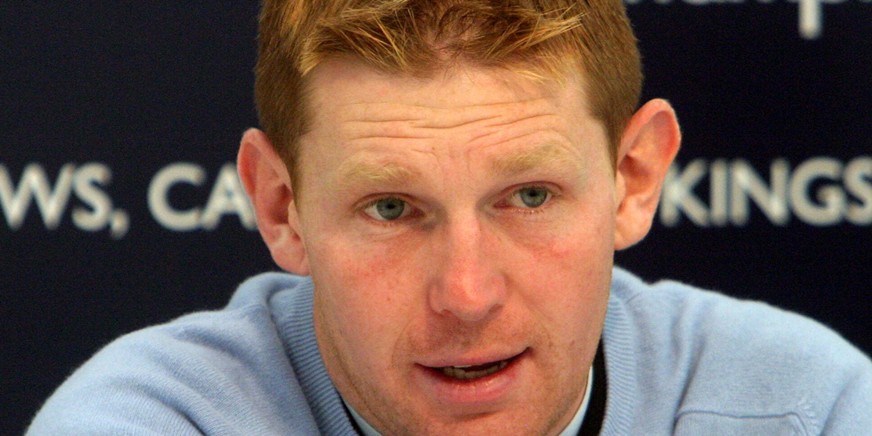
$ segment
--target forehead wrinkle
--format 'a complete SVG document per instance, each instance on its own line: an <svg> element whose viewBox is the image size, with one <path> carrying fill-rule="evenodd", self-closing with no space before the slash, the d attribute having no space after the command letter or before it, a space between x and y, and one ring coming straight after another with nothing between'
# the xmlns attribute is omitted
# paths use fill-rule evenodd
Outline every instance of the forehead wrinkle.
<svg viewBox="0 0 872 436"><path fill-rule="evenodd" d="M545 112L539 103L545 99L531 99L508 102L470 105L460 107L430 108L435 116L426 117L416 122L417 127L438 129L464 127L476 124L483 124L487 127L508 125L523 120L541 115Z"/></svg>
<svg viewBox="0 0 872 436"><path fill-rule="evenodd" d="M461 127L477 123L498 120L495 125L507 124L546 112L547 98L534 98L503 102L464 105L459 107L451 105L441 106L436 104L430 105L394 103L388 102L363 102L347 105L344 109L343 123L364 127L382 123L397 126L407 126L412 128L439 129Z"/></svg>
<svg viewBox="0 0 872 436"><path fill-rule="evenodd" d="M486 125L480 130L471 135L467 140L469 144L499 143L506 142L554 129L556 117L553 114L543 113L541 114L532 114L525 116Z"/></svg>

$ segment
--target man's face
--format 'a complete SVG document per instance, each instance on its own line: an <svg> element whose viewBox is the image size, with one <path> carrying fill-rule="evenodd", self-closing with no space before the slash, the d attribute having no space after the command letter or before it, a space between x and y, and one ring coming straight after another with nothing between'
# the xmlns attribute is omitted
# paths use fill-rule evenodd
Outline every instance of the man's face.
<svg viewBox="0 0 872 436"><path fill-rule="evenodd" d="M430 80L384 75L350 61L330 61L313 72L310 105L313 124L302 140L300 202L296 205L299 231L315 286L315 329L328 372L344 398L372 425L384 433L426 434L554 433L566 426L579 407L604 320L614 250L615 188L603 126L591 117L577 77L561 85L544 85L503 70L460 67Z"/></svg>

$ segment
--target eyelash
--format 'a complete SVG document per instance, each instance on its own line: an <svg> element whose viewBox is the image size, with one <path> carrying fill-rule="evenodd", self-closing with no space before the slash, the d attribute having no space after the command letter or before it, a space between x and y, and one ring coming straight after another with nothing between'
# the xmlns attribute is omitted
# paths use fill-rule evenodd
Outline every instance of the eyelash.
<svg viewBox="0 0 872 436"><path fill-rule="evenodd" d="M370 222L380 226L389 227L397 225L402 223L409 219L412 219L420 215L421 210L413 205L405 196L397 194L382 194L365 202L356 208L356 212L362 215ZM380 220L373 218L366 213L366 210L374 206L380 201L385 200L386 199L397 199L403 201L407 207L413 208L408 214L408 215L395 220Z"/></svg>
<svg viewBox="0 0 872 436"><path fill-rule="evenodd" d="M511 198L522 190L532 188L545 190L547 193L547 197L540 206L529 208L514 207L513 209L522 214L538 214L544 212L548 206L558 195L555 189L546 184L542 183L538 184L534 183L511 188L506 196L505 194L498 204L506 203L505 208L511 208L512 206L508 204Z"/></svg>

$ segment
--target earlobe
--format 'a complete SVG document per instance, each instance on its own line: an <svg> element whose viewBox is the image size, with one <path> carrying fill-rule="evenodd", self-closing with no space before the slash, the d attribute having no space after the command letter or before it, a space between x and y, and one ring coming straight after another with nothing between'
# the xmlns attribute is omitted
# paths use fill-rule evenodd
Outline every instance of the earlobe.
<svg viewBox="0 0 872 436"><path fill-rule="evenodd" d="M293 189L286 165L276 152L265 132L252 128L245 132L241 141L237 161L239 176L254 208L259 230L264 241L270 250L273 260L284 270L301 275L309 274L308 262L304 242L301 238L299 220L294 203Z"/></svg>
<svg viewBox="0 0 872 436"><path fill-rule="evenodd" d="M616 182L617 209L616 213L615 250L627 248L642 240L650 229L667 172L680 146L681 135L676 116L670 104L664 100L656 99L647 103L634 114L626 128L618 151Z"/></svg>

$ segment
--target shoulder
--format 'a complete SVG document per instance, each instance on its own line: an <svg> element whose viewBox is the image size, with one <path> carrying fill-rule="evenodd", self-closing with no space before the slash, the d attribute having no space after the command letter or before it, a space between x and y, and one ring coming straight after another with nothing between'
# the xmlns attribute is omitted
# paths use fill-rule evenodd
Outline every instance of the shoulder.
<svg viewBox="0 0 872 436"><path fill-rule="evenodd" d="M872 401L872 361L830 329L811 319L758 302L740 300L675 282L661 282L649 285L625 272L616 270L610 309L623 313L629 329L638 368L645 378L639 385L672 399L677 422L702 423L698 429L704 429L714 421L723 422L750 417L762 418L743 422L759 424L788 425L815 435L833 425L853 425L869 419L863 411ZM841 414L848 418L831 419Z"/></svg>
<svg viewBox="0 0 872 436"><path fill-rule="evenodd" d="M152 327L123 336L106 346L73 374L47 401L29 429L30 434L77 434L124 433L133 428L170 434L216 430L223 434L278 433L288 425L299 425L311 420L307 413L291 416L297 411L306 411L307 407L273 321L273 300L289 293L294 294L302 283L301 279L281 274L266 274L249 280L239 288L225 309L188 315L162 325Z"/></svg>

